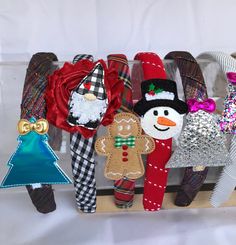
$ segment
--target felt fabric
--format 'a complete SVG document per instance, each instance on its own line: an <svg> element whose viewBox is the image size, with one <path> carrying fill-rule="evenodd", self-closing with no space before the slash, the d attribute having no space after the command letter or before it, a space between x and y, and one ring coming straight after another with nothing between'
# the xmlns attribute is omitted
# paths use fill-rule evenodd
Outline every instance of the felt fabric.
<svg viewBox="0 0 236 245"><path fill-rule="evenodd" d="M154 143L153 139L149 136L142 133L142 129L139 120L139 118L132 113L127 113L123 112L115 115L113 123L108 126L108 132L107 136L98 138L95 144L95 149L98 154L107 156L104 174L107 179L117 180L125 177L133 179L137 179L143 176L144 172L144 168L142 159L140 154L148 154L154 150ZM117 136L119 137L119 141L117 143ZM126 136L131 135L128 137Z"/></svg>
<svg viewBox="0 0 236 245"><path fill-rule="evenodd" d="M199 66L195 60L190 53L186 52L171 52L165 56L165 59L174 59L177 65L180 72L181 77L184 90L185 98L186 100L194 98L197 98L202 100L206 100L208 96L206 87L202 73ZM185 169L185 173L180 188L177 193L175 201L176 206L189 206L197 194L204 182L207 176L208 168L206 168L202 171L193 172L193 168L190 167Z"/></svg>
<svg viewBox="0 0 236 245"><path fill-rule="evenodd" d="M153 152L147 155L147 160L145 177L144 184L143 205L145 210L150 211L156 211L160 209L162 205L163 200L166 186L168 174L168 169L165 168L165 165L171 156L172 138L164 140L154 139L156 148ZM142 64L143 70L144 80L157 79L166 79L166 75L164 66L160 58L155 53L139 53L135 56L135 60L140 60Z"/></svg>
<svg viewBox="0 0 236 245"><path fill-rule="evenodd" d="M104 79L104 69L102 64L98 63L88 75L84 77L75 90L73 90L70 97L69 106L69 110L68 123L73 126L77 126L76 125L85 127L89 129L96 129L99 125L107 109L107 96L105 88ZM86 98L83 96L87 96Z"/></svg>
<svg viewBox="0 0 236 245"><path fill-rule="evenodd" d="M161 106L165 106L170 107L174 109L179 113L182 114L186 113L187 109L187 107L186 103L181 100L179 100L177 93L177 87L175 82L170 80L164 79L151 79L149 80L145 80L141 85L142 95L142 99L138 101L135 105L135 111L139 116L143 116L148 110L154 107ZM159 89L160 92L157 92L155 95L154 89ZM154 87L152 91L152 86ZM152 93L153 91L154 95Z"/></svg>
<svg viewBox="0 0 236 245"><path fill-rule="evenodd" d="M27 71L24 86L22 97L21 110L21 119L25 119L29 120L32 116L38 119L46 116L46 108L44 96L45 91L47 84L47 76L53 72L57 67L52 64L53 61L57 61L57 57L52 53L38 53L33 55L30 61ZM56 209L56 205L53 192L51 185L43 185L39 188L33 188L33 186L29 185L26 187L33 203L38 211L42 213L48 213L53 211ZM62 135L61 130L56 128L52 125L50 125L49 129L50 143L53 149L58 150L60 146Z"/></svg>
<svg viewBox="0 0 236 245"><path fill-rule="evenodd" d="M76 200L77 206L79 210L85 213L92 213L96 211L96 189L95 170L94 147L95 142L96 138L96 133L93 137L85 138L79 133L71 133L70 138L70 145L72 161L72 171L74 182ZM81 60L85 60L87 59L91 61L94 59L91 55L85 55L81 54L83 55L78 55L74 57L73 63L79 62Z"/></svg>
<svg viewBox="0 0 236 245"><path fill-rule="evenodd" d="M132 112L133 104L132 87L130 73L127 59L125 55L121 54L111 54L107 56L108 60L108 63L109 67L114 68L118 73L119 79L123 81L124 85L124 90L122 96L122 101L120 109L118 109L118 112ZM135 189L135 180L129 179L126 177L121 179L114 182L114 193L115 205L120 208L127 208L132 206L133 204L134 195Z"/></svg>

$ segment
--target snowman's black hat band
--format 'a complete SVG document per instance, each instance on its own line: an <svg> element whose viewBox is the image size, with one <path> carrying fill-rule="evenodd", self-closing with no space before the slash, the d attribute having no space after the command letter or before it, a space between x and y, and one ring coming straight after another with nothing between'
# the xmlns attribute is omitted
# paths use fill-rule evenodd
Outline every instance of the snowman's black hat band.
<svg viewBox="0 0 236 245"><path fill-rule="evenodd" d="M188 108L186 103L178 98L176 83L174 81L166 79L150 79L152 80L147 80L142 82L141 86L142 94L142 99L136 103L134 107L134 111L140 116L144 115L149 109L156 107L163 106L167 106L172 108L176 110L178 113L183 114L187 112ZM172 97L167 96L170 94ZM153 97L153 99L149 99ZM166 93L166 98L165 96Z"/></svg>

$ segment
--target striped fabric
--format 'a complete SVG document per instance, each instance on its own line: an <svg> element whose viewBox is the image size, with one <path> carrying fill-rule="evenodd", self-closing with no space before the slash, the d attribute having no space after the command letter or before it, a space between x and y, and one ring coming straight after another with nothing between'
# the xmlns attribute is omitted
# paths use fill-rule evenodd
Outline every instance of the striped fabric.
<svg viewBox="0 0 236 245"><path fill-rule="evenodd" d="M194 58L190 53L182 51L174 51L166 55L165 59L174 59L176 64L178 67L180 73L184 91L185 98L186 100L194 98L204 100L208 98L207 91L203 75L201 71L200 67ZM201 171L194 172L192 167L186 167L184 175L182 182L175 199L175 205L180 206L186 206L190 205L193 200L202 186L206 178L208 171L208 167Z"/></svg>
<svg viewBox="0 0 236 245"><path fill-rule="evenodd" d="M57 57L52 53L36 53L31 59L27 71L24 86L22 97L21 110L21 119L25 119L29 120L32 116L38 119L46 116L46 106L44 97L44 93L47 85L47 76L53 72L58 67L53 65L52 61L57 61ZM53 192L51 185L42 185L41 188L35 188L30 185L26 186L31 199L37 210L42 213L48 213L53 211L56 209L56 205ZM51 124L48 132L50 140L49 142L54 150L59 150L62 136L61 130L56 128Z"/></svg>
<svg viewBox="0 0 236 245"><path fill-rule="evenodd" d="M123 178L115 182L115 194L114 192L115 198L115 203L118 208L128 208L132 206L133 205L133 201L135 185L135 180L132 180L127 178Z"/></svg>
<svg viewBox="0 0 236 245"><path fill-rule="evenodd" d="M211 199L211 203L214 207L218 207L219 206L228 200L236 185L236 135L234 135L231 140L230 151L230 156L232 160L233 164L228 166L225 166L217 183L214 189ZM228 72L236 72L236 60L232 57L222 52L205 52L207 53L200 54L198 58L202 58L217 62L220 66L222 70L225 74Z"/></svg>
<svg viewBox="0 0 236 245"><path fill-rule="evenodd" d="M129 68L127 59L125 55L121 54L112 54L108 56L108 63L109 67L112 67L118 71L119 77L120 79L124 81L124 90L122 96L122 104L118 112L132 112L133 105L132 88L132 87ZM119 180L114 182L114 193L115 203L117 207L122 208L128 208L132 206L133 204L134 195L135 189L135 181L131 179L125 178Z"/></svg>

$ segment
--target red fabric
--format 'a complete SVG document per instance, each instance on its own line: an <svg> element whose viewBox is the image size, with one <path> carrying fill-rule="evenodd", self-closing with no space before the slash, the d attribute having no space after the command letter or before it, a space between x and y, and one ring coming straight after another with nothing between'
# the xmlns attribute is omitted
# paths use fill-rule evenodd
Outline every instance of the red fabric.
<svg viewBox="0 0 236 245"><path fill-rule="evenodd" d="M160 209L162 205L163 200L168 176L168 169L164 168L171 155L172 139L173 138L165 140L155 139L154 138L156 147L154 151L147 156L147 160L145 177L144 186L143 205L145 210L150 211L156 211ZM140 60L142 64L143 70L144 80L147 80L157 78L166 79L166 74L163 63L159 56L154 53L148 52L146 53L139 53L135 56L135 60Z"/></svg>
<svg viewBox="0 0 236 245"><path fill-rule="evenodd" d="M169 169L166 169L165 166L169 159L171 155L172 138L165 140L155 140L155 150L147 156L146 169L146 174L144 182L144 186L143 205L145 210L150 211L155 211L160 209L162 205L168 177L168 173Z"/></svg>
<svg viewBox="0 0 236 245"><path fill-rule="evenodd" d="M96 132L96 130L90 130L84 127L76 126L72 126L67 123L67 119L69 111L68 104L69 98L72 90L76 88L80 82L94 67L97 63L92 62L88 60L82 60L74 64L66 62L62 68L56 71L48 77L48 84L46 90L45 97L47 108L47 113L46 117L49 122L57 127L65 130L71 133L79 132L81 134L86 138L92 137ZM117 72L113 69L107 69L105 62L103 60L99 60L103 67L105 71L105 84L108 100L108 107L101 124L106 126L112 123L115 111L121 106L121 94L124 88L123 83L118 80Z"/></svg>
<svg viewBox="0 0 236 245"><path fill-rule="evenodd" d="M140 60L142 64L144 80L147 80L157 78L166 79L166 74L163 63L159 56L154 53L148 52L144 53L138 53L135 57L134 59L136 60Z"/></svg>

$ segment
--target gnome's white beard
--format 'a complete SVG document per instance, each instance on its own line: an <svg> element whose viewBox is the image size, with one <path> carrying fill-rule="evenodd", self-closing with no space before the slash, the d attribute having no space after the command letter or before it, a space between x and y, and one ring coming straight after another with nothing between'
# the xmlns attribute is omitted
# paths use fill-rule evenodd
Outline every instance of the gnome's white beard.
<svg viewBox="0 0 236 245"><path fill-rule="evenodd" d="M77 123L83 125L89 122L94 122L98 120L101 120L102 117L106 111L107 107L106 100L101 100L97 99L92 101L86 100L83 95L81 95L76 92L75 91L72 95L71 107L70 112L71 112L73 117L78 117Z"/></svg>

